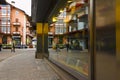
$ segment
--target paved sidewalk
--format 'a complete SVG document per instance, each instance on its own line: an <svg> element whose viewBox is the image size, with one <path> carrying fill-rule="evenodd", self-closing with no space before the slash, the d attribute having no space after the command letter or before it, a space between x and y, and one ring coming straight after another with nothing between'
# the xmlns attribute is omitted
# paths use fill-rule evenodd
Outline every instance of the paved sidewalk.
<svg viewBox="0 0 120 80"><path fill-rule="evenodd" d="M11 53L11 50L9 49L2 49L2 51L0 51L0 62L14 55L16 54Z"/></svg>
<svg viewBox="0 0 120 80"><path fill-rule="evenodd" d="M59 80L59 78L55 73L45 61L41 59L35 59L35 50L29 50L25 49L27 50L18 50L18 54L20 51L20 54L14 55L4 60L5 61L0 62L0 80ZM17 54L17 51L16 52Z"/></svg>

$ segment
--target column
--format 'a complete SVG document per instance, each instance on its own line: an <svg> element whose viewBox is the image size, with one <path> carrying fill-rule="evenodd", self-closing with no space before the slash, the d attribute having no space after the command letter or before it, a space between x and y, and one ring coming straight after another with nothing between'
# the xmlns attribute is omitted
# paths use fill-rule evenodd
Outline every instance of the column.
<svg viewBox="0 0 120 80"><path fill-rule="evenodd" d="M117 62L119 62L120 64L120 34L119 36L120 32L120 0L116 0L116 16L115 14L116 18L116 50Z"/></svg>
<svg viewBox="0 0 120 80"><path fill-rule="evenodd" d="M43 58L43 23L37 23L36 29L37 41L36 49L36 53L35 57L41 59Z"/></svg>
<svg viewBox="0 0 120 80"><path fill-rule="evenodd" d="M49 56L48 47L48 23L44 23L44 56L47 57Z"/></svg>

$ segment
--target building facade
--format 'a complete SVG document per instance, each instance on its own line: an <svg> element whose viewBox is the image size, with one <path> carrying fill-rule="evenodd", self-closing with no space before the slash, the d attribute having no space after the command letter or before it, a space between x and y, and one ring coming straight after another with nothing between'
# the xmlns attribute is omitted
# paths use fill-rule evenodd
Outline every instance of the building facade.
<svg viewBox="0 0 120 80"><path fill-rule="evenodd" d="M5 44L6 44L11 42L11 21L10 23L11 19L11 9L10 5L0 5L0 43Z"/></svg>
<svg viewBox="0 0 120 80"><path fill-rule="evenodd" d="M15 44L16 45L20 45L25 44L23 45L29 44L31 43L32 37L30 29L30 26L31 28L29 18L25 12L13 6L8 4L9 5L0 5L0 19L1 17L0 24L0 43L5 44L11 44L13 41Z"/></svg>

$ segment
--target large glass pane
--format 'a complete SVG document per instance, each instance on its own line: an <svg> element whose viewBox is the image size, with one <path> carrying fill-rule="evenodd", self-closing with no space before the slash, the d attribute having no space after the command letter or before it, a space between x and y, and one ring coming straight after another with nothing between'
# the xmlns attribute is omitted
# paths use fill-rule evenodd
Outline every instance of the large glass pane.
<svg viewBox="0 0 120 80"><path fill-rule="evenodd" d="M87 79L88 75L88 64L89 58L88 60L89 54L88 44L89 39L88 24L88 9L89 5L88 0L73 0L72 2L67 4L65 8L63 13L59 14L61 15L57 17L59 18L64 12L64 17L62 22L60 19L61 24L67 24L63 26L59 26L61 28L57 28L59 27L57 26L54 28L59 30L57 30L56 29L56 33L60 34L59 33L58 31L60 31L61 32L65 30L60 30L59 29L64 29L65 26L66 28L66 30L64 34L58 35L54 34L53 40L54 46L57 48L49 49L50 52L51 50L50 59L54 60L59 63L71 69L72 69L78 73L79 73L86 77ZM71 16L70 18L67 16ZM61 39L62 37L62 41L60 41ZM57 21L56 23L58 23Z"/></svg>

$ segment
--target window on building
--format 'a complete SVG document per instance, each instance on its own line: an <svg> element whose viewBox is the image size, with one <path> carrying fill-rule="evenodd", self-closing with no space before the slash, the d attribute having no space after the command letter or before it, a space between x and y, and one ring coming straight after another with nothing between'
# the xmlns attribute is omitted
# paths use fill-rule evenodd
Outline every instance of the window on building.
<svg viewBox="0 0 120 80"><path fill-rule="evenodd" d="M6 22L6 17L2 17L1 20L2 22Z"/></svg>
<svg viewBox="0 0 120 80"><path fill-rule="evenodd" d="M66 33L66 27L63 27L63 33Z"/></svg>
<svg viewBox="0 0 120 80"><path fill-rule="evenodd" d="M0 32L5 33L10 33L10 25L1 25L0 29L1 27L1 31Z"/></svg>
<svg viewBox="0 0 120 80"><path fill-rule="evenodd" d="M16 10L16 15L20 14L18 13L20 12Z"/></svg>
<svg viewBox="0 0 120 80"><path fill-rule="evenodd" d="M2 9L2 15L6 15L7 14L7 10L6 9Z"/></svg>
<svg viewBox="0 0 120 80"><path fill-rule="evenodd" d="M10 26L8 26L7 29L7 33L10 33Z"/></svg>
<svg viewBox="0 0 120 80"><path fill-rule="evenodd" d="M10 15L10 10L9 11L8 9L7 14Z"/></svg>
<svg viewBox="0 0 120 80"><path fill-rule="evenodd" d="M8 22L10 22L10 17L8 17Z"/></svg>
<svg viewBox="0 0 120 80"><path fill-rule="evenodd" d="M1 27L1 32L4 33L6 33L6 27L4 26Z"/></svg>

